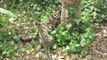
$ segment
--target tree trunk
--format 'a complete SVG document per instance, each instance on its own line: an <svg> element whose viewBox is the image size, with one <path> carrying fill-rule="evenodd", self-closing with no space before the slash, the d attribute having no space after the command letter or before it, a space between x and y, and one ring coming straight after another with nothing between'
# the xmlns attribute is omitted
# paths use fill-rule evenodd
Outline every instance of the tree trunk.
<svg viewBox="0 0 107 60"><path fill-rule="evenodd" d="M61 12L61 16L60 20L61 24L64 24L69 22L69 21L68 17L65 16L68 16L68 10L71 5L77 5L77 9L76 12L77 10L76 14L76 18L80 18L81 6L81 2L80 1L82 0L63 0L62 3Z"/></svg>

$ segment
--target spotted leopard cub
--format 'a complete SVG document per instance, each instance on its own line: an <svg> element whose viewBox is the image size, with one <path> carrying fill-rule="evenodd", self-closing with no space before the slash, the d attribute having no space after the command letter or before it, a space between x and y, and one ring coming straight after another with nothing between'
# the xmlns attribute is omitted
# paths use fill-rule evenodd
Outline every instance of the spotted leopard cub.
<svg viewBox="0 0 107 60"><path fill-rule="evenodd" d="M40 44L41 44L41 46L44 46L44 44L47 44L47 46L49 46L50 47L52 44L55 43L55 41L53 37L49 33L53 31L58 23L60 23L60 15L61 15L61 10L58 11L54 13L49 18L45 24L43 24L38 21L36 21L36 25L38 27L38 31L39 31L40 35L39 37L40 37ZM43 41L45 41L43 42ZM44 43L44 42L46 42Z"/></svg>
<svg viewBox="0 0 107 60"><path fill-rule="evenodd" d="M36 26L37 26L39 32L40 42L40 43L43 48L46 44L46 47L51 47L51 45L55 42L54 38L50 35L49 34L47 28L48 30L48 28L39 22L36 22Z"/></svg>
<svg viewBox="0 0 107 60"><path fill-rule="evenodd" d="M57 24L58 26L58 22L59 24L60 22L61 10L58 11L52 14L44 25L48 28L46 29L49 29L49 32L53 31L55 28Z"/></svg>
<svg viewBox="0 0 107 60"><path fill-rule="evenodd" d="M49 35L49 34L45 26L39 22L36 23L39 33L40 41L41 47L44 47L45 50L47 55L48 60L52 60L52 58L50 52L50 48L51 46L55 41L53 37Z"/></svg>

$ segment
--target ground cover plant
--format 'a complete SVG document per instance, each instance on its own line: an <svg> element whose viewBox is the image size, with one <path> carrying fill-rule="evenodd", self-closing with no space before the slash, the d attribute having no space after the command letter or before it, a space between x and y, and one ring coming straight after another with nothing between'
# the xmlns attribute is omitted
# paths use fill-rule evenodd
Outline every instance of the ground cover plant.
<svg viewBox="0 0 107 60"><path fill-rule="evenodd" d="M0 6L0 59L10 59L15 60L22 55L23 55L23 51L24 52L30 53L35 51L40 45L38 40L39 34L39 32L35 24L36 21L38 21L42 24L44 24L48 21L50 16L55 12L61 10L61 1L59 0L35 0L37 1L33 0L1 0L0 3L1 3ZM55 29L50 32L49 31L49 35L53 37L55 39L55 43L51 46L51 50L56 50L59 48L63 49L62 50L71 52L73 54L78 54L82 52L87 51L88 48L87 47L94 41L96 37L94 29L95 27L99 26L99 22L100 24L103 20L104 21L106 22L107 18L107 0L94 0L96 1L90 0L82 0L81 3L81 9L80 18L77 18L75 17L76 11L77 10L75 5L70 6L68 11L68 15L65 17L68 17L70 21L71 22L65 23L62 27L61 23L58 22L56 26L55 24ZM23 40L22 37L24 34L25 38ZM31 37L35 37L31 39L26 39ZM60 19L56 19L59 20L60 22ZM53 20L55 19L54 17Z"/></svg>

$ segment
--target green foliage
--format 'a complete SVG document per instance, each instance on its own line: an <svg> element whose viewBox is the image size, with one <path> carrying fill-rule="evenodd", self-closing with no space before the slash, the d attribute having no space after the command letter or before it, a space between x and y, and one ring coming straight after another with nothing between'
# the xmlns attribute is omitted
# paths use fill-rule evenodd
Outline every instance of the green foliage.
<svg viewBox="0 0 107 60"><path fill-rule="evenodd" d="M70 20L69 24L64 24L66 25L62 26L59 24L56 29L52 32L51 31L51 35L56 39L56 42L53 47L54 49L59 47L59 46L64 48L64 50L69 50L73 52L79 52L84 50L86 46L87 46L92 42L90 41L94 40L95 34L93 30L93 23L91 23L95 20L96 22L98 18L97 14L98 14L96 10L94 9L97 9L94 4L96 2L94 2L90 0L83 0L82 3L83 4L82 8L81 17L80 19L76 19L75 15L74 14L76 13L75 8L76 8L75 6L71 6L69 10L69 18L71 18L71 22ZM78 26L74 27L72 25L72 21L75 21L77 25Z"/></svg>
<svg viewBox="0 0 107 60"><path fill-rule="evenodd" d="M45 23L45 22L51 14L55 11L59 10L61 6L60 0L2 0L3 2L3 3L1 2L2 5L0 6L3 8L0 8L0 42L0 59L8 58L8 57L13 59L16 56L20 56L19 52L20 53L23 53L19 51L25 51L29 52L29 53L34 51L35 50L33 49L38 47L38 45L31 42L27 47L23 47L25 46L20 42L20 38L17 35L20 33L26 33L26 35L31 33L35 33L36 37L38 34L37 28L33 27L36 25L34 24L36 20L40 20L42 22L40 23ZM100 22L107 19L107 0L82 0L82 8L81 17L80 19L76 19L74 14L76 13L75 6L72 6L69 10L69 18L72 20L69 23L62 26L59 24L58 25L55 29L55 30L51 32L51 35L56 39L56 43L54 44L52 48L55 49L59 47L61 47L65 50L68 50L74 52L78 52L82 51L91 43L95 36L95 33L93 31L93 22ZM72 26L72 22L75 21L77 24L77 26L75 27ZM27 30L24 28L28 28L29 31L25 32ZM18 47L17 44L15 42L19 43L18 44Z"/></svg>
<svg viewBox="0 0 107 60"><path fill-rule="evenodd" d="M9 23L8 20L9 17L7 16L14 17L16 16L11 12L8 10L6 10L2 8L0 8L0 13L3 13L1 14L0 15L0 59L5 59L3 58L8 57L14 55L15 50L14 49L14 44L13 46L14 41L11 40L11 32L7 30L8 28L6 27L9 27L8 24Z"/></svg>
<svg viewBox="0 0 107 60"><path fill-rule="evenodd" d="M4 17L0 16L0 28L2 28L5 24L6 21Z"/></svg>
<svg viewBox="0 0 107 60"><path fill-rule="evenodd" d="M12 56L14 57L15 56L15 54L14 51L15 53L14 46L14 41L11 40L11 35L9 33L5 32L0 32L1 33L0 36L0 59L1 59ZM14 56L13 56L13 55L14 55Z"/></svg>
<svg viewBox="0 0 107 60"><path fill-rule="evenodd" d="M84 14L87 14L87 16L90 16L91 20L91 21L96 22L98 23L107 19L107 10L106 12L107 8L107 0L94 0L96 1L90 0L84 0L82 1Z"/></svg>
<svg viewBox="0 0 107 60"><path fill-rule="evenodd" d="M30 31L28 31L26 35L31 33L35 33L36 37L38 33L37 28L33 27L36 25L31 23L35 23L35 20L42 20L40 21L44 23L53 12L54 11L59 9L56 7L59 7L59 1L55 0L4 0L6 1L2 0L4 1L0 3L2 4L1 7L3 8L0 8L0 14L1 12L0 17L0 60L2 59L4 60L6 58L15 59L16 56L20 56L21 52L23 54L22 52L24 51L30 53L34 51L34 49L38 47L38 45L33 43L35 42L33 41L34 42L29 44L31 45L29 45L25 48L23 44L20 42L20 38L17 36L18 34L23 32L24 34L25 32L25 28L28 27ZM18 44L18 46L16 45ZM16 43L17 41L17 44Z"/></svg>
<svg viewBox="0 0 107 60"><path fill-rule="evenodd" d="M0 43L1 49L0 47L0 52L3 57L2 58L8 57L14 55L15 50L14 52L14 46L9 43L10 42L5 41L5 42Z"/></svg>
<svg viewBox="0 0 107 60"><path fill-rule="evenodd" d="M92 40L92 39L95 35L93 31L91 26L88 25L88 27L86 23L85 25L86 22L82 23L81 24L81 25L75 28L74 26L73 28L71 23L67 24L63 27L59 25L58 26L52 33L51 31L51 35L56 39L56 42L53 47L54 49L59 47L59 46L65 48L63 49L65 50L69 50L73 52L75 52L79 51L79 52L83 50L83 48L89 45ZM81 27L83 28L78 28ZM82 31L77 31L80 30ZM55 45L59 45L57 46Z"/></svg>
<svg viewBox="0 0 107 60"><path fill-rule="evenodd" d="M30 52L34 51L34 47L33 49L32 45L29 45L27 48L28 51Z"/></svg>
<svg viewBox="0 0 107 60"><path fill-rule="evenodd" d="M15 14L14 14L8 10L1 8L0 9L0 13L6 14L7 15L11 17L16 17Z"/></svg>

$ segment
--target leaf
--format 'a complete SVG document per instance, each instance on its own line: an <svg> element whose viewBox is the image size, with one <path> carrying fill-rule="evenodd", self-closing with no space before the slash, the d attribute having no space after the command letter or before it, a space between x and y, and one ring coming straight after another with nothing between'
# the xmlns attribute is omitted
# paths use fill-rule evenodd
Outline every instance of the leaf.
<svg viewBox="0 0 107 60"><path fill-rule="evenodd" d="M4 27L2 26L4 25L0 24L0 28Z"/></svg>
<svg viewBox="0 0 107 60"><path fill-rule="evenodd" d="M79 25L81 21L81 19L74 19L74 21L75 21L77 25Z"/></svg>
<svg viewBox="0 0 107 60"><path fill-rule="evenodd" d="M66 25L67 29L69 30L72 26L72 24L70 23Z"/></svg>
<svg viewBox="0 0 107 60"><path fill-rule="evenodd" d="M94 19L98 17L95 16L97 16L97 12L93 12L92 14Z"/></svg>
<svg viewBox="0 0 107 60"><path fill-rule="evenodd" d="M56 34L57 33L56 30L55 30L50 33L52 34Z"/></svg>
<svg viewBox="0 0 107 60"><path fill-rule="evenodd" d="M14 36L13 38L15 42L19 42L20 41L20 37L18 36Z"/></svg>
<svg viewBox="0 0 107 60"><path fill-rule="evenodd" d="M67 45L64 49L65 51L70 50L70 46Z"/></svg>
<svg viewBox="0 0 107 60"><path fill-rule="evenodd" d="M16 17L16 15L10 11L2 8L0 8L0 13L5 14L11 17Z"/></svg>
<svg viewBox="0 0 107 60"><path fill-rule="evenodd" d="M86 40L83 38L80 43L80 44L82 47L86 45Z"/></svg>
<svg viewBox="0 0 107 60"><path fill-rule="evenodd" d="M27 48L28 51L31 52L35 50L33 48L32 45L29 45Z"/></svg>
<svg viewBox="0 0 107 60"><path fill-rule="evenodd" d="M56 49L57 47L57 45L55 43L53 46L53 49Z"/></svg>
<svg viewBox="0 0 107 60"><path fill-rule="evenodd" d="M73 52L77 51L75 44L74 43L71 47L71 49Z"/></svg>

